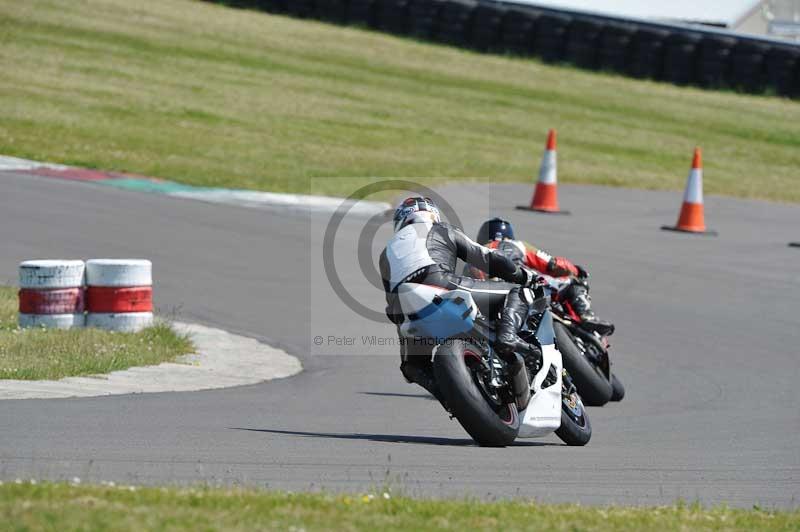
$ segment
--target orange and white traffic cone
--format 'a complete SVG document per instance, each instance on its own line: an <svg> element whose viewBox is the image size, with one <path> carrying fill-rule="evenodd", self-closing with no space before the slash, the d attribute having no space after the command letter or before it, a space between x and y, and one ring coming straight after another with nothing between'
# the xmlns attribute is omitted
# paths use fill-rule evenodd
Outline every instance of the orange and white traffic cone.
<svg viewBox="0 0 800 532"><path fill-rule="evenodd" d="M531 202L529 206L517 206L516 209L556 214L568 214L568 212L560 210L558 205L557 190L557 164L556 129L550 129L548 135L546 147L540 167L538 180L536 186Z"/></svg>
<svg viewBox="0 0 800 532"><path fill-rule="evenodd" d="M662 229L667 230L684 232L697 234L716 235L715 231L707 230L704 219L704 209L702 176L703 172L702 167L702 157L700 148L696 147L694 153L692 165L688 178L681 210L676 226L662 226Z"/></svg>

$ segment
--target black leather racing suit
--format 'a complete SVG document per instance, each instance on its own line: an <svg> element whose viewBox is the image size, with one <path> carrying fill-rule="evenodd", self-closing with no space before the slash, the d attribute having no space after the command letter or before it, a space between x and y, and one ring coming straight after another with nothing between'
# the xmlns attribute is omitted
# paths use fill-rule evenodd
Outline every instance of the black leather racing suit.
<svg viewBox="0 0 800 532"><path fill-rule="evenodd" d="M397 295L397 287L406 281L432 285L450 289L461 289L469 291L482 314L489 319L496 320L497 339L495 349L504 358L513 357L513 348L517 341L517 334L527 314L527 304L520 295L521 285L531 283L531 274L513 263L510 259L472 241L460 230L444 223L412 223L397 231L380 256L380 268L387 299L387 317L398 326L405 320ZM400 342L402 364L430 365L432 346L428 343L405 339ZM492 277L498 277L509 282L479 280L454 274L458 258L485 272Z"/></svg>

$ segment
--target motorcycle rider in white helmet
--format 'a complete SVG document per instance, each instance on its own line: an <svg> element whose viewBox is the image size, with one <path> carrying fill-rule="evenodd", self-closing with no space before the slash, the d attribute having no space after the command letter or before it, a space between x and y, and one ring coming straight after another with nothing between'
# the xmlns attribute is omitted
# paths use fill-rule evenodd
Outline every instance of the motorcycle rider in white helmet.
<svg viewBox="0 0 800 532"><path fill-rule="evenodd" d="M527 315L528 307L533 301L533 295L529 287L537 283L537 276L531 271L517 265L502 254L475 243L459 229L441 221L439 210L431 199L424 197L410 197L403 201L394 213L394 234L381 254L379 263L387 301L386 316L399 327L405 319L397 295L398 286L409 281L450 289L460 289L469 291L482 314L496 323L496 352L510 364L510 373L521 371L515 353L521 349L538 350L535 346L524 344L517 335ZM417 383L441 400L432 369L432 345L426 341L401 337L401 371L407 381ZM508 282L483 280L457 275L455 271L458 258L492 276Z"/></svg>

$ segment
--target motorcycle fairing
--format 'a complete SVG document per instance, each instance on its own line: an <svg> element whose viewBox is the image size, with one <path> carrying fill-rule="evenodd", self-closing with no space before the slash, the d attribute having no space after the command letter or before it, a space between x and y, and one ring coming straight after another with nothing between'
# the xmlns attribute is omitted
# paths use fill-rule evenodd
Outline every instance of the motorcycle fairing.
<svg viewBox="0 0 800 532"><path fill-rule="evenodd" d="M541 368L534 377L531 388L532 397L526 409L519 414L522 419L519 435L522 438L532 438L545 436L559 428L561 423L562 397L561 398L563 364L561 354L556 348L554 341L554 335L551 312L547 309L541 319L536 334L542 349L543 362ZM547 380L552 366L556 378Z"/></svg>
<svg viewBox="0 0 800 532"><path fill-rule="evenodd" d="M470 293L464 290L448 290L438 287L416 283L402 283L398 288L398 297L402 311L406 318L400 328L401 334L406 337L433 338L440 342L454 336L468 332L473 329L475 319L477 315L477 308Z"/></svg>

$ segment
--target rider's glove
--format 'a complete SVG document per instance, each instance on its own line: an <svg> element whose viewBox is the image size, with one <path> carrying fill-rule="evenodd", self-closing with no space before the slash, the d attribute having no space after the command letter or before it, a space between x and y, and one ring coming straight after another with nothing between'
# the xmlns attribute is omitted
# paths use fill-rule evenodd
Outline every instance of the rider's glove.
<svg viewBox="0 0 800 532"><path fill-rule="evenodd" d="M575 265L575 266L578 271L578 273L577 277L581 279L585 280L589 279L589 272L585 269L579 265Z"/></svg>
<svg viewBox="0 0 800 532"><path fill-rule="evenodd" d="M546 284L546 280L535 272L525 267L520 267L520 272L523 277L523 281L519 283L525 287L534 288Z"/></svg>

